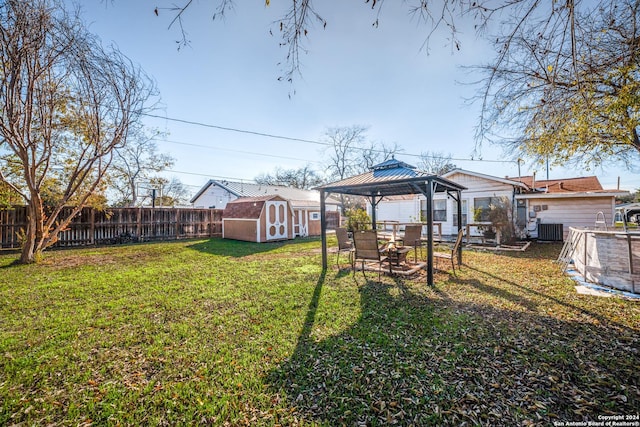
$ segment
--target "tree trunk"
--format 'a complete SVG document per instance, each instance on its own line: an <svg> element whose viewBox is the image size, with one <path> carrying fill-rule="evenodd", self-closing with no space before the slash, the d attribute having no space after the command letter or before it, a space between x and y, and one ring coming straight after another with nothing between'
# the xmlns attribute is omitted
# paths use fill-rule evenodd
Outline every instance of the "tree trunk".
<svg viewBox="0 0 640 427"><path fill-rule="evenodd" d="M27 207L27 224L24 236L24 240L22 243L22 247L21 256L19 262L25 264L36 262L35 243L36 243L36 219L33 211L33 207L30 202Z"/></svg>
<svg viewBox="0 0 640 427"><path fill-rule="evenodd" d="M43 230L43 208L39 196L32 197L27 206L27 225L24 236L24 241L22 247L21 256L19 262L23 264L35 263L39 261L41 255L43 250L42 246Z"/></svg>

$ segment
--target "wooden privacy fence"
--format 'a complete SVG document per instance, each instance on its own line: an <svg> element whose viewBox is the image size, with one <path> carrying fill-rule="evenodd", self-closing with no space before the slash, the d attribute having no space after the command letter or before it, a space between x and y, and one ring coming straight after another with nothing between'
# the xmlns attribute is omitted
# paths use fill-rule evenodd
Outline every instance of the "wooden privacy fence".
<svg viewBox="0 0 640 427"><path fill-rule="evenodd" d="M55 246L60 247L121 243L133 241L160 240L203 237L222 237L222 209L172 208L113 208L100 211L93 208L85 208L75 216L65 231L61 232ZM7 209L0 210L0 236L2 248L20 248L19 238L20 230L26 228L27 220L26 207L20 206ZM73 208L65 208L59 217L63 219L69 216Z"/></svg>

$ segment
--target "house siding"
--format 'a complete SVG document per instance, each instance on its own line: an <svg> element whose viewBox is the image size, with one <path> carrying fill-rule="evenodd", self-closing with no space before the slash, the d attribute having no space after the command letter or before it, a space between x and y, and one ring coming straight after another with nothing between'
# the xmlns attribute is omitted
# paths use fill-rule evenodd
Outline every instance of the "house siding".
<svg viewBox="0 0 640 427"><path fill-rule="evenodd" d="M480 193L484 194L494 192L502 192L507 191L510 195L512 192L512 186L508 184L476 176L460 173L454 173L446 177L448 179L466 187L470 190L464 190L462 194ZM487 197L486 195L482 197Z"/></svg>
<svg viewBox="0 0 640 427"><path fill-rule="evenodd" d="M417 198L406 200L390 200L379 203L376 210L376 217L377 221L398 221L402 223L418 222L420 217L420 205ZM368 204L368 213L371 214L371 208Z"/></svg>
<svg viewBox="0 0 640 427"><path fill-rule="evenodd" d="M527 212L535 212L535 217L529 217L527 228L532 238L538 238L538 223L549 224L563 224L563 229L564 237L567 236L570 227L581 228L588 227L592 228L595 226L596 216L598 212L603 212L605 218L605 222L608 226L612 224L615 207L614 198L610 197L577 197L564 199L550 198L527 198ZM535 209L536 206L540 208Z"/></svg>
<svg viewBox="0 0 640 427"><path fill-rule="evenodd" d="M209 185L207 189L199 196L197 200L193 203L194 207L207 208L224 209L228 202L238 199L238 197L232 193L216 185Z"/></svg>

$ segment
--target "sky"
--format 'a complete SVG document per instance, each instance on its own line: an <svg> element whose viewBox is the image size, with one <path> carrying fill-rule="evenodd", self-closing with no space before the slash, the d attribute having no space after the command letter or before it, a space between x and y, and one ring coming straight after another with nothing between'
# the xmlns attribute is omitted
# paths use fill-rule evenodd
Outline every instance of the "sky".
<svg viewBox="0 0 640 427"><path fill-rule="evenodd" d="M404 150L395 157L415 166L422 152L440 152L452 156L454 164L463 169L500 177L518 176L518 166L497 145L476 146L474 136L480 105L468 103L479 87L469 84L478 79L467 67L489 61L494 56L487 44L475 34L470 24L462 22L461 50L451 47L446 29L431 36L428 50L423 47L429 28L412 18L405 7L386 2L380 14L362 1L327 0L315 3L328 24L310 26L301 57L301 73L292 84L278 81L287 52L281 45L277 23L290 0L271 0L268 7L261 1L248 2L237 0L234 9L223 19L212 20L214 0L195 0L182 17L189 44L184 46L176 42L182 37L178 26L167 28L176 13L165 9L184 0L84 0L81 4L83 17L90 31L99 36L104 44L114 44L156 81L160 96L157 109L143 119L146 125L167 134L157 140L158 151L174 156L175 164L164 176L179 178L194 195L209 179L250 180L261 174L273 172L276 167L291 169L308 165L322 172L326 154L321 143L327 128L356 125L367 127L366 140L388 144L396 143ZM630 191L640 188L640 174L615 165L588 171L565 168L550 168L549 179L597 175L605 189L619 188ZM535 171L539 180L547 177L546 167L528 162L520 166L521 175L530 175ZM375 28L371 25L377 17L380 24Z"/></svg>

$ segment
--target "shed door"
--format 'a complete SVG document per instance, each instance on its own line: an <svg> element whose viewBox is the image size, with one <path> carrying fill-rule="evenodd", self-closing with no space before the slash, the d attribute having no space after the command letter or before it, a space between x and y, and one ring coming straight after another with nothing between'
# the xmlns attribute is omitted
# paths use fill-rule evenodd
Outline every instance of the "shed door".
<svg viewBox="0 0 640 427"><path fill-rule="evenodd" d="M298 210L298 212L299 236L303 237L307 237L308 235L308 230L307 211L305 210Z"/></svg>
<svg viewBox="0 0 640 427"><path fill-rule="evenodd" d="M288 238L287 231L287 202L281 201L266 201L266 232L267 230L266 238L267 240Z"/></svg>

